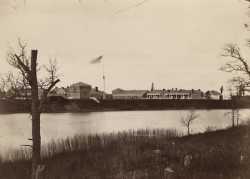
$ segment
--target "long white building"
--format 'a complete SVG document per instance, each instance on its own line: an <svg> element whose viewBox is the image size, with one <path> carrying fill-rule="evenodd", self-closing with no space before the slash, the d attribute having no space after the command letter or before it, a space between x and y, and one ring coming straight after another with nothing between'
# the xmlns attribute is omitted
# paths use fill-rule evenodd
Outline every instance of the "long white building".
<svg viewBox="0 0 250 179"><path fill-rule="evenodd" d="M204 99L206 98L204 94L201 90L197 90L191 89L193 90L177 89L173 89L165 90L167 89L159 90L150 90L152 91L144 90L127 90L119 89L119 88L112 91L112 95L113 99Z"/></svg>
<svg viewBox="0 0 250 179"><path fill-rule="evenodd" d="M175 89L171 89L167 90L163 89L164 90L153 90L148 92L147 94L147 98L150 99L204 99L205 97L204 93L200 90L195 90Z"/></svg>

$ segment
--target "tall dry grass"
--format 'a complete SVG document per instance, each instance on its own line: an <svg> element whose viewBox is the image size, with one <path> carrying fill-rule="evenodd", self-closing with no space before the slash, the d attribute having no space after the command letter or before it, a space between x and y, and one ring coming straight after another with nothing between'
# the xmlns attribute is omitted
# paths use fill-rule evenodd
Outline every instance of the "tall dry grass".
<svg viewBox="0 0 250 179"><path fill-rule="evenodd" d="M239 177L246 178L250 176L248 168L250 165L250 140L246 140L250 134L250 128L247 126L241 126L237 128L209 132L202 134L197 134L188 136L184 136L176 130L165 130L161 129L153 130L140 130L98 135L91 135L87 136L81 135L51 142L43 146L42 153L42 162L46 167L42 178L55 179L77 178L99 179L112 178L116 179L149 178L164 178L166 168L169 167L174 170L176 178L220 178L231 179ZM8 161L2 161L0 165L0 178L8 177L8 179L21 178L29 178L30 170L30 158L29 151L20 151L12 155L12 159ZM190 164L187 168L183 164L186 155L191 155L192 159Z"/></svg>

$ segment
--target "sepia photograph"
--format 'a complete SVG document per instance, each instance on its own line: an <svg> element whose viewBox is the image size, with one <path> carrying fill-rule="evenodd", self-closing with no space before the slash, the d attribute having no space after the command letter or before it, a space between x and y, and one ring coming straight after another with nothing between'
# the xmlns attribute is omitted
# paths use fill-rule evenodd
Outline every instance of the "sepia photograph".
<svg viewBox="0 0 250 179"><path fill-rule="evenodd" d="M250 179L250 0L74 0L0 0L0 179Z"/></svg>

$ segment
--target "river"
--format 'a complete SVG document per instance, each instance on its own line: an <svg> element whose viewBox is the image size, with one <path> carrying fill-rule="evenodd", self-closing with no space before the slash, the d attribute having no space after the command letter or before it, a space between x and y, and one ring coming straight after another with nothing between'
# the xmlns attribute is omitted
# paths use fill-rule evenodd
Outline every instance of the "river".
<svg viewBox="0 0 250 179"><path fill-rule="evenodd" d="M180 121L181 116L185 116L190 112L187 110L162 110L158 111L124 111L100 112L78 113L64 113L42 114L41 119L41 128L42 144L46 143L53 139L59 139L69 137L80 134L98 134L139 129L154 129L158 128L165 129L176 129L181 132L186 132L186 130ZM5 155L6 151L10 151L14 149L19 149L24 144L32 144L27 138L31 138L31 116L28 114L19 113L17 114L0 114L0 124L1 128L0 133L0 155ZM193 133L206 131L207 127L212 127L218 129L225 128L231 125L231 116L225 114L231 111L229 110L197 110L196 113L200 115L194 122L191 127ZM240 112L240 116L241 122L246 121L250 115L250 109L242 109Z"/></svg>

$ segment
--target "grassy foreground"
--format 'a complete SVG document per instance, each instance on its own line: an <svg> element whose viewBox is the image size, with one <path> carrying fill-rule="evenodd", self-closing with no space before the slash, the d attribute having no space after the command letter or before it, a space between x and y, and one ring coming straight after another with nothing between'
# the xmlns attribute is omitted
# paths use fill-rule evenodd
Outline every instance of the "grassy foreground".
<svg viewBox="0 0 250 179"><path fill-rule="evenodd" d="M179 178L192 179L237 179L250 178L250 126L246 126L209 132L187 136L183 136L172 130L156 130L152 131L146 130L123 132L124 133L90 136L80 136L50 143L43 148L43 163L46 166L42 174L42 178L51 179L150 179ZM29 151L20 151L13 154L9 161L0 161L0 179L29 179L31 165ZM171 178L168 174L167 173L171 173Z"/></svg>

